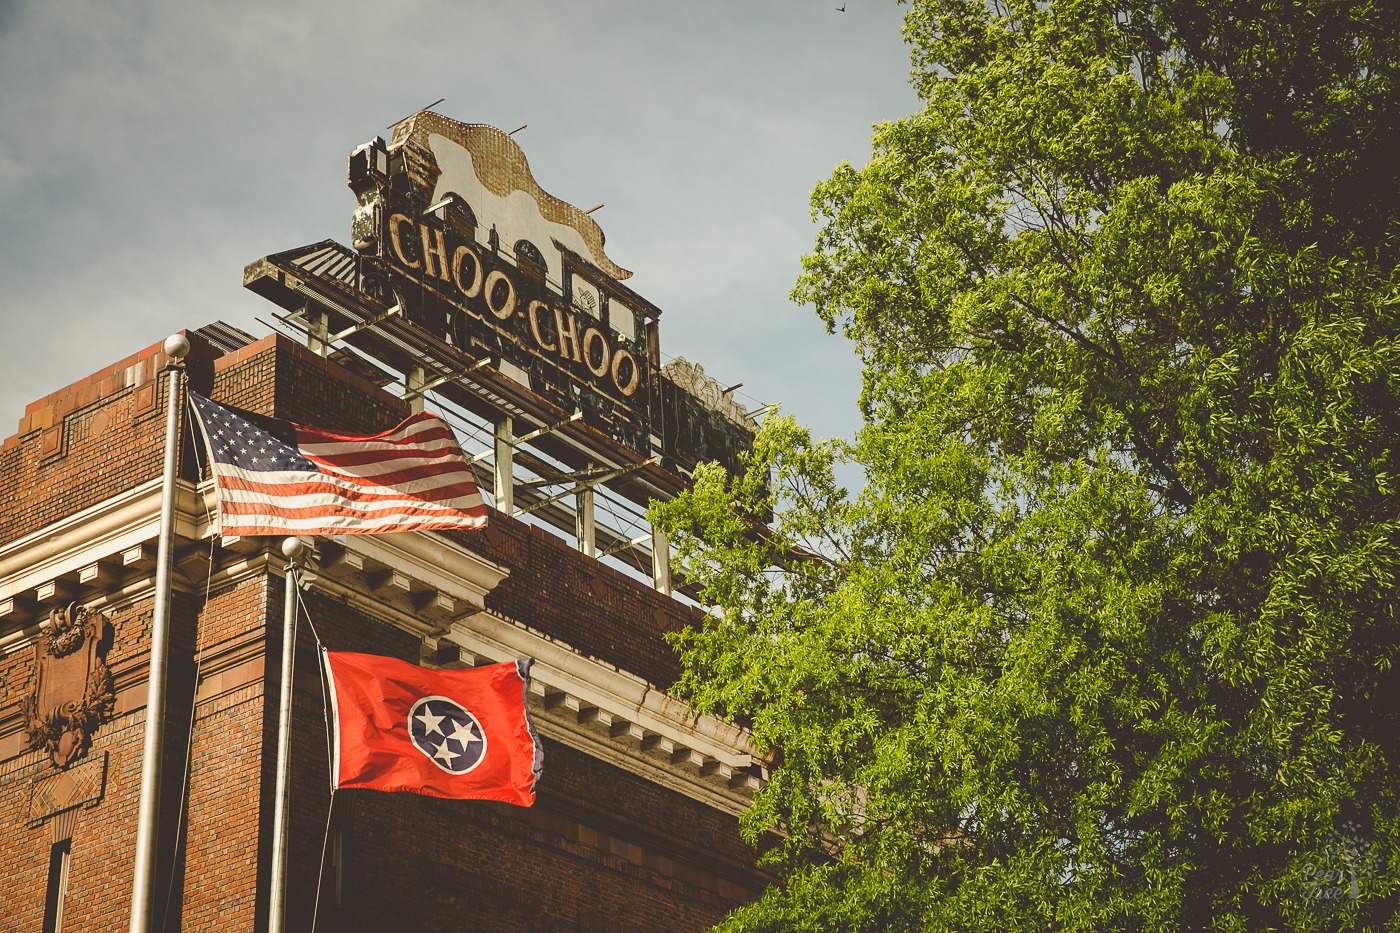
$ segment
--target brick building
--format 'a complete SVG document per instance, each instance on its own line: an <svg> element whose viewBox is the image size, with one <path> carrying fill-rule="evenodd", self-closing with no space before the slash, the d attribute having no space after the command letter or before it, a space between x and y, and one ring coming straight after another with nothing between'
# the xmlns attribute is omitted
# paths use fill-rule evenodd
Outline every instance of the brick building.
<svg viewBox="0 0 1400 933"><path fill-rule="evenodd" d="M512 255L497 244L510 216L491 223L486 194L456 198L461 234L478 254L456 247L456 274L474 256L477 278L507 282L522 312L492 348L454 324L449 335L432 331L443 296L429 296L421 278L441 277L450 243L429 221L404 220L360 186L353 252L328 241L251 264L246 284L285 307L309 346L279 333L257 340L221 324L188 332L187 385L223 404L346 432L384 431L423 403L448 405L467 451L487 447L478 475L495 508L486 531L319 538L306 568L294 683L288 929L351 930L698 930L755 896L766 881L736 821L764 774L742 729L692 712L666 692L679 667L665 636L696 620L696 610L673 595L662 541L594 518L598 496L639 504L682 486L687 455L703 448L729 403L694 370L663 372L656 354L655 310L621 286L596 234L546 255L520 238ZM125 929L130 913L159 516L166 358L158 344L30 405L0 452L0 886L0 931ZM202 456L186 416L180 451L166 724L154 914L170 930L266 929L285 563L276 539L220 538ZM535 657L530 707L547 752L535 807L358 791L339 791L328 819L326 723L315 636L329 648L389 655L434 667ZM446 176L422 141L450 136L478 155L474 172L487 178L515 155L481 159L482 138L500 149L502 133L420 113L368 152L385 156L383 194L417 163ZM375 264L391 246L420 276L415 294L391 274L374 287ZM538 195L543 222L591 229ZM569 367L604 381L574 389ZM504 298L483 295L499 326ZM424 251L403 246L411 232ZM64 700L66 720L49 715Z"/></svg>

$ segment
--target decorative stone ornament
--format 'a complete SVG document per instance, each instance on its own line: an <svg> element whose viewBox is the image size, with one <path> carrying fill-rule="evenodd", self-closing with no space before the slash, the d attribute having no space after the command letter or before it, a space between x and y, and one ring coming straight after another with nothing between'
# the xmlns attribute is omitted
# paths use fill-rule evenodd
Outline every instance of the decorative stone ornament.
<svg viewBox="0 0 1400 933"><path fill-rule="evenodd" d="M732 390L725 391L714 378L706 374L702 365L688 362L684 357L676 357L662 366L662 373L683 389L700 400L706 408L719 413L737 424L749 425L749 415L745 408L731 397Z"/></svg>
<svg viewBox="0 0 1400 933"><path fill-rule="evenodd" d="M30 747L47 749L55 768L65 769L88 749L92 733L109 718L115 705L114 681L104 659L112 641L112 625L102 614L71 603L65 609L51 611L48 630L35 646L35 672L33 689L23 702L22 711Z"/></svg>

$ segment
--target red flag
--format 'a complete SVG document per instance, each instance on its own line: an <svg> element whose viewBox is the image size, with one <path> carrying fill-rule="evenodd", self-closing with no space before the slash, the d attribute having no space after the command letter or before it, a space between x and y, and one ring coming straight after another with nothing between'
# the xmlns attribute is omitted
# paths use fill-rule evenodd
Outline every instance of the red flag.
<svg viewBox="0 0 1400 933"><path fill-rule="evenodd" d="M356 787L387 791L405 791L446 798L495 800L525 806L533 804L544 751L529 718L526 704L530 659L459 670L433 670L383 656L341 652L323 652L331 690L335 755L332 764L332 787Z"/></svg>

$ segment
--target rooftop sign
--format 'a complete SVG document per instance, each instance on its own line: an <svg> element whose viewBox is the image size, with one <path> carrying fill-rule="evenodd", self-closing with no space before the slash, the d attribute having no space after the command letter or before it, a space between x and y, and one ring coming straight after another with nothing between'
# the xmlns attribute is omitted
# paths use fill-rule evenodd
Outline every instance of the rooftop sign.
<svg viewBox="0 0 1400 933"><path fill-rule="evenodd" d="M465 124L425 111L399 123L391 143L378 137L350 154L348 182L358 201L351 225L353 251L329 242L277 255L249 266L244 283L289 308L330 288L355 300L322 303L346 315L338 326L362 324L376 309L391 310L416 333L420 351L437 359L459 354L488 364L495 372L561 411L581 413L583 422L643 457L659 454L671 469L686 472L703 460L716 460L737 472L740 453L751 445L752 425L745 413L698 369L680 361L661 366L658 324L661 311L622 283L632 275L606 256L602 231L586 212L547 194L534 179L519 147L510 136L490 126ZM292 275L271 283L270 265ZM357 345L373 348L373 337L367 332ZM289 282L300 295L285 295Z"/></svg>
<svg viewBox="0 0 1400 933"><path fill-rule="evenodd" d="M619 296L618 280L594 263L605 262L615 275L629 275L602 256L600 232L590 218L565 204L555 212L578 226L547 220L539 208L546 195L535 186L520 158L518 180L534 188L514 187L509 197L491 196L478 177L467 148L435 132L428 137L432 150L452 171L435 171L432 161L408 173L408 184L396 185L378 167L394 165L397 158L413 165L412 151L391 159L381 139L360 148L351 156L350 183L362 200L352 228L356 246L380 257L399 282L414 286L394 297L407 300L413 322L462 347L480 347L555 384L565 380L588 387L616 404L636 407L638 394L649 381L648 355L639 340L656 314L639 313ZM479 221L473 202L495 208L501 221ZM477 136L486 131L505 137L490 127L476 127ZM588 249L592 264L578 251Z"/></svg>

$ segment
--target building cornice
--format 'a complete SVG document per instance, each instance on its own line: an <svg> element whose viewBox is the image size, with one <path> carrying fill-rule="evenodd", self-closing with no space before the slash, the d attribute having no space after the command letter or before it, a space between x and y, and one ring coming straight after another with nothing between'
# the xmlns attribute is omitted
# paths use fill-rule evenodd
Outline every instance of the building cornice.
<svg viewBox="0 0 1400 933"><path fill-rule="evenodd" d="M597 659L581 656L568 646L531 629L486 611L456 622L439 643L457 646L462 663L474 665L525 657L535 658L531 679L532 703L541 732L576 748L621 765L667 787L724 810L742 813L766 777L747 730L714 717L694 712L685 702L640 678Z"/></svg>
<svg viewBox="0 0 1400 933"><path fill-rule="evenodd" d="M745 809L766 776L747 731L713 717L695 713L684 702L643 679L518 622L484 609L486 597L509 571L435 533L319 538L302 576L304 586L423 640L425 663L459 667L525 657L534 658L531 706L542 734L713 807L735 814ZM115 612L152 594L160 507L159 482L148 482L0 547L0 655L33 645L51 610L75 601L105 612ZM281 573L286 564L274 551L275 539L215 539L212 517L216 506L212 485L181 482L176 496L176 589L186 592L213 592L247 579ZM118 688L135 703L143 665L120 671ZM204 672L209 676L248 660L241 649Z"/></svg>
<svg viewBox="0 0 1400 933"><path fill-rule="evenodd" d="M110 603L112 594L131 589L149 589L156 555L154 543L159 535L160 480L153 480L63 518L38 531L0 545L0 652L9 652L32 639L48 611L73 601ZM176 557L189 557L189 543L208 536L214 502L212 488L203 489L183 481L177 482L175 515L177 542L183 543L185 552ZM175 587L187 589L192 581L176 573Z"/></svg>
<svg viewBox="0 0 1400 933"><path fill-rule="evenodd" d="M431 582L415 578L408 566L383 547L415 536L360 538L352 536L325 544L315 568L302 576L306 588L423 639L423 661L440 666L463 667L527 657L535 659L531 679L531 709L542 734L718 809L737 814L745 809L766 775L746 730L711 716L696 713L682 701L642 679L519 623L478 607L452 618L430 618L415 610L413 592L434 592ZM384 577L391 564L395 579Z"/></svg>

